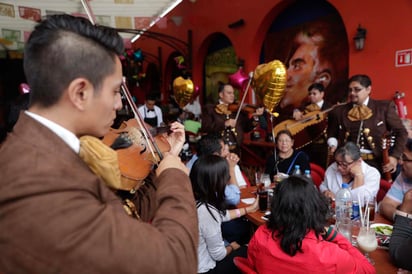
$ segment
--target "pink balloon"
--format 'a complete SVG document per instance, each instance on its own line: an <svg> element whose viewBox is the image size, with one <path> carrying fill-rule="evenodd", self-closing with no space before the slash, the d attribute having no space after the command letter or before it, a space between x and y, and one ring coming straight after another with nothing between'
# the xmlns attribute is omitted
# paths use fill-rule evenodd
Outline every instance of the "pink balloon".
<svg viewBox="0 0 412 274"><path fill-rule="evenodd" d="M229 75L229 83L234 87L238 89L243 90L245 86L245 85L249 78L247 74L244 72L243 67L239 67L238 71L233 74Z"/></svg>
<svg viewBox="0 0 412 274"><path fill-rule="evenodd" d="M196 85L194 91L192 98L195 99L199 94L199 86Z"/></svg>

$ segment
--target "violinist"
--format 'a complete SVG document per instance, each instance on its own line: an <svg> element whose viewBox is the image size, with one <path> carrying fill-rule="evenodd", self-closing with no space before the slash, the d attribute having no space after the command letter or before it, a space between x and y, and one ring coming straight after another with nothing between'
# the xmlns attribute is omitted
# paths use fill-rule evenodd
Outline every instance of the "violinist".
<svg viewBox="0 0 412 274"><path fill-rule="evenodd" d="M264 110L263 108L258 108L251 114L252 118L249 118L249 114L242 111L240 112L237 121L236 119L237 111L232 111L229 109L229 105L234 103L235 99L234 89L232 85L220 83L218 90L219 100L218 104L210 104L205 106L202 112L202 126L201 130L203 133L220 134L223 138L226 144L228 144L230 151L240 155L240 146L243 140L243 134L252 130L257 124L254 118L262 115Z"/></svg>
<svg viewBox="0 0 412 274"><path fill-rule="evenodd" d="M99 176L95 174L79 155L83 136L101 137L108 133L117 111L122 107L120 91L123 82L120 56L124 51L123 40L116 30L102 26L94 26L86 19L65 14L51 16L39 23L31 34L25 47L24 69L31 92L30 108L21 114L13 130L0 148L0 226L2 231L0 235L0 273L196 273L197 267L196 253L198 238L197 215L190 181L185 167L178 157L184 141L184 127L178 123L171 124L171 133L168 138L172 150L164 155L155 172L152 186L141 186L147 195L133 202L139 210L140 221L127 215L121 201Z"/></svg>
<svg viewBox="0 0 412 274"><path fill-rule="evenodd" d="M325 87L320 83L314 83L309 86L308 90L308 94L309 102L304 105L300 108L294 110L293 114L293 118L298 121L302 121L304 119L304 115L316 111L324 111L331 108L332 104L324 100L325 91ZM310 161L315 163L320 166L326 169L327 165L328 146L327 145L326 128L324 128L323 131L319 132L310 144L306 146L301 149L309 155Z"/></svg>

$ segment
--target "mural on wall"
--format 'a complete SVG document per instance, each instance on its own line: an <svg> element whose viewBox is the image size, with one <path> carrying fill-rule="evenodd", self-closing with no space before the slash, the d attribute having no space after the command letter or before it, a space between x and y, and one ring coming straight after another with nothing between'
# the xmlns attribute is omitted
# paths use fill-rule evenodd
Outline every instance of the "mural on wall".
<svg viewBox="0 0 412 274"><path fill-rule="evenodd" d="M284 96L274 111L279 112L278 122L292 117L293 109L300 107L307 101L308 87L315 82L322 83L325 87L325 100L333 104L345 100L347 92L348 64L348 53L349 53L346 30L339 14L330 4L324 1L320 2L308 3L304 1L300 1L286 8L273 22L262 47L262 64L277 59L283 62L287 69L287 82Z"/></svg>

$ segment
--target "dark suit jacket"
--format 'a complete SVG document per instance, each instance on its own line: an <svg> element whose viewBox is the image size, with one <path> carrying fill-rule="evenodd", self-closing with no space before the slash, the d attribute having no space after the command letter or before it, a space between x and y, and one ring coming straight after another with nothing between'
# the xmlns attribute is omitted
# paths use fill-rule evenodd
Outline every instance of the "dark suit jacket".
<svg viewBox="0 0 412 274"><path fill-rule="evenodd" d="M373 115L369 119L364 120L363 129L370 129L369 134L364 136L366 143L380 161L382 157L382 138L386 132L390 132L396 139L393 147L391 150L390 155L399 159L402 153L407 140L407 132L397 114L393 101L375 100L370 98L367 106L372 110ZM349 103L338 107L329 113L328 122L328 137L334 137L338 139L338 147L349 141L351 141L356 143L361 121L351 121L346 117L353 105ZM368 139L367 136L373 137Z"/></svg>
<svg viewBox="0 0 412 274"><path fill-rule="evenodd" d="M0 273L186 273L197 273L197 260L198 224L195 204L189 179L185 173L176 169L167 169L154 181L157 191L146 189L147 195L139 207L143 219L150 219L151 223L136 220L125 213L120 199L98 178L72 149L50 130L28 116L22 113L14 129L0 149Z"/></svg>
<svg viewBox="0 0 412 274"><path fill-rule="evenodd" d="M224 124L227 119L225 114L220 114L215 111L216 105L209 104L204 107L202 111L202 126L201 131L205 133L213 133L220 134L226 129ZM241 112L238 119L236 126L236 134L230 134L230 141L236 140L238 146L242 145L243 137L244 133L251 131L254 127L252 122L245 113ZM230 118L235 119L236 115L236 112L234 112L229 115Z"/></svg>

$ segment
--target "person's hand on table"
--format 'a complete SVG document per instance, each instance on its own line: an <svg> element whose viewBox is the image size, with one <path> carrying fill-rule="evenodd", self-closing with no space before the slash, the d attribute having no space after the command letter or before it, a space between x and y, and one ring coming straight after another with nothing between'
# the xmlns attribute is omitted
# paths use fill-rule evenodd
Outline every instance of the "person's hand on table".
<svg viewBox="0 0 412 274"><path fill-rule="evenodd" d="M258 197L256 197L254 203L251 205L247 207L246 206L247 213L257 212L256 211L258 210L259 206Z"/></svg>

